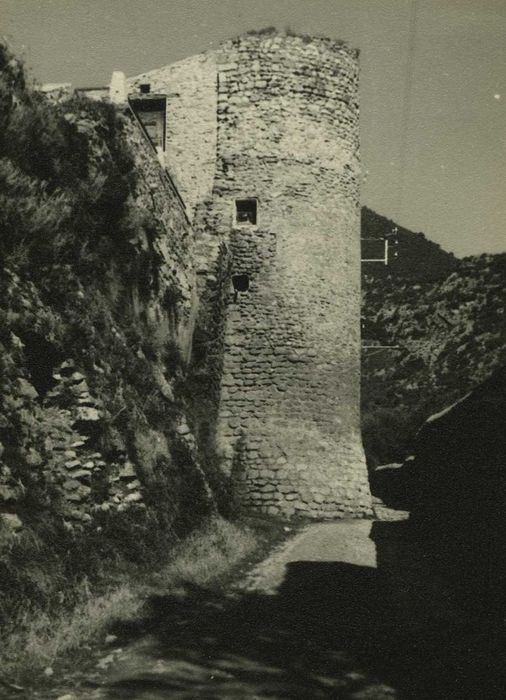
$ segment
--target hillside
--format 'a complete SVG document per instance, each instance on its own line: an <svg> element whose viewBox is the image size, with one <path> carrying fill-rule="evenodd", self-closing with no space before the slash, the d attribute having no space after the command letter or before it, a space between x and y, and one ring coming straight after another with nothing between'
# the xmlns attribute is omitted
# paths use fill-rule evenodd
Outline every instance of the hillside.
<svg viewBox="0 0 506 700"><path fill-rule="evenodd" d="M398 243L392 245L391 252L396 252L397 256L389 255L389 265L385 266L379 263L365 264L363 271L368 274L376 277L383 278L393 275L399 277L406 277L412 280L423 281L435 280L455 269L458 262L454 255L445 251L437 244L427 239L422 232L413 232L396 224L391 220L364 206L361 213L361 238L367 240L362 242L363 253L362 257L366 256L369 247L373 249L373 255L378 252L378 247L370 240L388 238L393 242L396 238ZM395 236L391 233L396 229Z"/></svg>
<svg viewBox="0 0 506 700"><path fill-rule="evenodd" d="M26 86L22 65L0 45L0 397L0 627L38 608L48 613L61 607L63 593L69 605L83 576L90 582L112 575L128 561L131 566L160 562L178 538L215 509L215 502L187 421L187 403L184 397L188 328L192 323L192 272L185 267L192 238L185 212L155 156L128 115L108 105L76 97L56 106Z"/></svg>
<svg viewBox="0 0 506 700"><path fill-rule="evenodd" d="M504 315L506 306L506 255L480 255L457 260L421 235L399 229L400 257L391 267L364 263L362 276L363 292L363 345L393 345L391 349L364 349L362 360L362 416L364 445L370 466L402 459L409 450L411 436L427 416L454 401L487 377L494 368L506 363L506 327ZM387 220L367 210L364 218L367 232L384 230Z"/></svg>

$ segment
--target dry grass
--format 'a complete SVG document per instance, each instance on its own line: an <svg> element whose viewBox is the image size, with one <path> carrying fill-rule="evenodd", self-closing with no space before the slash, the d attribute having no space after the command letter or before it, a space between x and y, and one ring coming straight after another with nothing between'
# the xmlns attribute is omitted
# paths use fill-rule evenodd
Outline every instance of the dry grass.
<svg viewBox="0 0 506 700"><path fill-rule="evenodd" d="M69 654L104 637L112 623L119 620L126 621L139 615L148 591L152 592L154 588L168 592L185 582L201 586L217 580L255 551L257 542L254 532L245 526L239 526L219 518L214 518L181 542L172 553L170 563L141 581L124 580L117 586L100 595L94 594L84 580L79 597L79 602L71 612L65 611L56 619L43 614L31 618L27 616L19 622L19 631L9 637L0 654L0 661L5 675L14 681L22 681L41 672Z"/></svg>
<svg viewBox="0 0 506 700"><path fill-rule="evenodd" d="M174 560L152 577L154 584L166 587L174 587L187 582L202 586L220 578L228 572L230 568L251 554L257 546L257 540L252 530L244 527L240 527L222 519L215 519L210 522L205 530L196 532L188 537L176 550Z"/></svg>

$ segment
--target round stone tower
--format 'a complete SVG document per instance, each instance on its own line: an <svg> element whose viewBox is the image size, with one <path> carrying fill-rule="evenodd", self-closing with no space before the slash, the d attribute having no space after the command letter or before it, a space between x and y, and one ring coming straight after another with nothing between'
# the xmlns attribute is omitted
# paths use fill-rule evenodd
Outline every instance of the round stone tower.
<svg viewBox="0 0 506 700"><path fill-rule="evenodd" d="M218 276L213 265L226 246L228 263L218 274L226 278L223 298L224 320L221 338L221 378L216 426L216 444L224 466L240 486L244 504L274 514L326 517L363 516L370 512L370 494L360 434L360 260L358 52L335 40L259 32L231 40L199 60L199 72L205 63L205 101L188 72L179 68L177 89L172 83L173 107L171 124L171 97L167 102L167 133L178 134L174 118L190 89L208 109L196 107L193 118L206 121L206 139L198 153L213 153L213 179L208 191L193 192L193 211L201 260L201 273ZM173 167L185 181L184 146ZM209 157L194 176L201 179L211 170Z"/></svg>
<svg viewBox="0 0 506 700"><path fill-rule="evenodd" d="M272 513L333 517L368 513L370 502L367 474L361 443L359 409L360 381L360 328L359 129L357 52L335 41L274 34L244 36L224 44L217 63L218 85L217 163L212 206L213 227L228 242L231 254L232 295L227 314L218 438L223 453L243 483L243 501Z"/></svg>

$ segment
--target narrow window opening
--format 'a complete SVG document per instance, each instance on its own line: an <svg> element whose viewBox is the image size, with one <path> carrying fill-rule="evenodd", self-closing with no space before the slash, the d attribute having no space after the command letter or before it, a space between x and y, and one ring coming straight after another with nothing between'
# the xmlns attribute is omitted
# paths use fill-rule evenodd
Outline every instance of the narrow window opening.
<svg viewBox="0 0 506 700"><path fill-rule="evenodd" d="M232 275L232 282L234 293L234 302L237 302L239 293L245 293L249 291L249 274L236 274Z"/></svg>
<svg viewBox="0 0 506 700"><path fill-rule="evenodd" d="M232 276L232 282L235 292L247 292L249 289L249 274L236 274Z"/></svg>
<svg viewBox="0 0 506 700"><path fill-rule="evenodd" d="M142 94L146 94L150 93L151 86L150 83L143 83L142 85L141 83L139 87L141 95Z"/></svg>
<svg viewBox="0 0 506 700"><path fill-rule="evenodd" d="M236 210L235 211L235 220L237 225L256 225L257 221L257 199L237 199L235 203Z"/></svg>

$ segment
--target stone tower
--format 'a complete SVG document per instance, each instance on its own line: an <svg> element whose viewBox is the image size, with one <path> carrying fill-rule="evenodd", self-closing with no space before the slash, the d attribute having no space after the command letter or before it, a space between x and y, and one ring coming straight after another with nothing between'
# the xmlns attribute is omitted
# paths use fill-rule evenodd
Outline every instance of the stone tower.
<svg viewBox="0 0 506 700"><path fill-rule="evenodd" d="M216 405L216 443L224 468L240 481L244 503L274 514L320 517L362 516L370 512L370 495L360 435L360 317L358 52L335 40L263 32L232 39L218 49L130 80L131 91L144 92L137 99L165 105L164 161L185 203L195 230L202 305L220 302L223 323L219 328L219 388ZM209 293L219 283L221 294Z"/></svg>

